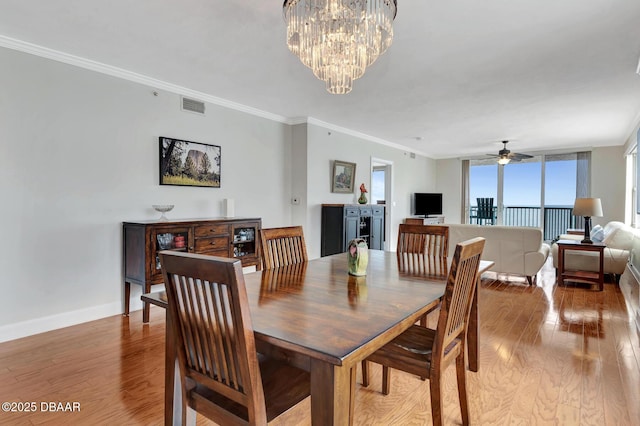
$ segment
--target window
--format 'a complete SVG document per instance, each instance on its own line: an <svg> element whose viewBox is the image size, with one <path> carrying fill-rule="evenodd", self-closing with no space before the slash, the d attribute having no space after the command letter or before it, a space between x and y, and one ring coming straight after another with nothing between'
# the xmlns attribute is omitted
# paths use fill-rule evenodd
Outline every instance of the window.
<svg viewBox="0 0 640 426"><path fill-rule="evenodd" d="M551 240L568 229L582 226L581 218L577 218L572 215L573 205L576 197L588 197L590 193L590 152L544 155L499 166L494 159L469 160L464 163L466 180L465 223L478 223L477 208L477 198L495 198L495 223L501 225L543 227L546 240Z"/></svg>

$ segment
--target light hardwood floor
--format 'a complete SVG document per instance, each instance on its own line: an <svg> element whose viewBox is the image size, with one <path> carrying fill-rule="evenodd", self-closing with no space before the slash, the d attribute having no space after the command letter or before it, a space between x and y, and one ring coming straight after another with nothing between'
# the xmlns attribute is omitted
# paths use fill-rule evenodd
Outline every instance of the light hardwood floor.
<svg viewBox="0 0 640 426"><path fill-rule="evenodd" d="M481 352L480 372L467 374L472 421L480 425L640 425L640 342L618 286L612 283L605 284L605 292L599 292L580 285L556 286L552 267L547 262L535 287L528 286L523 278L486 275L480 290ZM0 344L0 402L36 402L38 411L32 413L0 412L0 425L160 425L163 417L164 310L153 307L149 326L141 324L141 312L134 312L130 318L117 316ZM428 382L393 370L391 394L385 397L380 392L380 368L372 364L372 383L369 388L357 387L356 425L427 425L431 423ZM461 424L454 371L452 367L445 376L445 424ZM308 399L273 423L279 425L310 425ZM80 412L41 412L41 402L79 402ZM212 424L199 415L197 424Z"/></svg>

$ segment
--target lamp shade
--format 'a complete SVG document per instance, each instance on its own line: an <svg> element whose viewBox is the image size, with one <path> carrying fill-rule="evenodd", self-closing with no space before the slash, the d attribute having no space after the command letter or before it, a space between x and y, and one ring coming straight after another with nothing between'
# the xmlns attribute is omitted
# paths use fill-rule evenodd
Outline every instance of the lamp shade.
<svg viewBox="0 0 640 426"><path fill-rule="evenodd" d="M573 215L577 216L592 217L599 217L603 216L603 212L600 198L576 198L573 209Z"/></svg>

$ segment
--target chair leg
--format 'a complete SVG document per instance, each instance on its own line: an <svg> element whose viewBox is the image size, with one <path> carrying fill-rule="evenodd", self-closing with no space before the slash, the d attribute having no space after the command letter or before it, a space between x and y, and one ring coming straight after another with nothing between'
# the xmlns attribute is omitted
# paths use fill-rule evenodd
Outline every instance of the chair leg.
<svg viewBox="0 0 640 426"><path fill-rule="evenodd" d="M532 286L534 284L535 276L527 276L527 281L530 286Z"/></svg>
<svg viewBox="0 0 640 426"><path fill-rule="evenodd" d="M364 387L368 387L369 385L369 365L368 361L364 360L361 362L362 370L362 386Z"/></svg>
<svg viewBox="0 0 640 426"><path fill-rule="evenodd" d="M390 392L390 376L391 372L389 367L383 365L382 380L382 393L387 396Z"/></svg>
<svg viewBox="0 0 640 426"><path fill-rule="evenodd" d="M351 367L350 392L349 417L349 425L353 425L354 421L355 404L356 392L356 383L357 369L357 365L352 368Z"/></svg>
<svg viewBox="0 0 640 426"><path fill-rule="evenodd" d="M430 393L431 397L432 419L434 426L442 426L442 414L443 410L441 396L441 388L440 377L441 371L435 371L432 367L430 375Z"/></svg>
<svg viewBox="0 0 640 426"><path fill-rule="evenodd" d="M464 351L462 351L461 354L456 357L456 370L458 389L462 420L463 425L469 425L469 411L467 395L466 384L466 371L464 355Z"/></svg>

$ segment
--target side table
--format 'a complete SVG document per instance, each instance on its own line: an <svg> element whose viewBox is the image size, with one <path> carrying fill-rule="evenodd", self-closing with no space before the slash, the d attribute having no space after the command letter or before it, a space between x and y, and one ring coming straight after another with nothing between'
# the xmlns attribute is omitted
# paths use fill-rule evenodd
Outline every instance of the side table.
<svg viewBox="0 0 640 426"><path fill-rule="evenodd" d="M580 229L581 228L568 228L566 231L567 234L574 235L584 235L584 228Z"/></svg>
<svg viewBox="0 0 640 426"><path fill-rule="evenodd" d="M583 281L592 282L598 284L599 291L603 291L604 287L604 249L606 245L602 243L584 244L579 241L567 240L557 240L558 252L558 280L559 284L563 283L565 279L573 279ZM577 251L591 251L599 253L599 272L587 271L565 271L565 264L564 259L566 250Z"/></svg>

